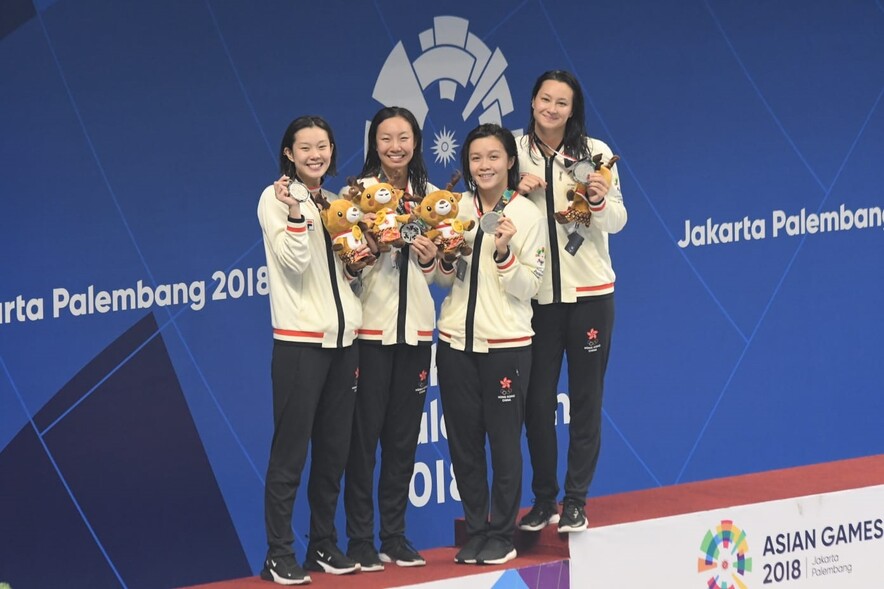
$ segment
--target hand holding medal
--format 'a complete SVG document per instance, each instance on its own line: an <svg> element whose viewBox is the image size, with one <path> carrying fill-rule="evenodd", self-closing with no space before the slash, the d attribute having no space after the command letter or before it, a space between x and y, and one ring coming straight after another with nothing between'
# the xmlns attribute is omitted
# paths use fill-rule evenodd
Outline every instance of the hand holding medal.
<svg viewBox="0 0 884 589"><path fill-rule="evenodd" d="M615 154L606 162L602 164L602 154L597 154L591 159L576 161L568 170L575 181L586 186L586 197L594 204L598 203L606 196L612 181L612 167L620 158Z"/></svg>
<svg viewBox="0 0 884 589"><path fill-rule="evenodd" d="M289 207L298 206L299 202L293 199L289 191L289 186L293 180L286 175L283 175L273 183L275 196L278 201Z"/></svg>
<svg viewBox="0 0 884 589"><path fill-rule="evenodd" d="M296 180L292 180L288 187L288 192L292 199L293 199L299 203L305 203L310 197L310 193L307 187L302 183Z"/></svg>
<svg viewBox="0 0 884 589"><path fill-rule="evenodd" d="M510 241L513 236L516 232L516 228L511 219L496 211L490 211L483 214L479 224L482 231L489 235L493 235L497 252L501 256L505 255Z"/></svg>

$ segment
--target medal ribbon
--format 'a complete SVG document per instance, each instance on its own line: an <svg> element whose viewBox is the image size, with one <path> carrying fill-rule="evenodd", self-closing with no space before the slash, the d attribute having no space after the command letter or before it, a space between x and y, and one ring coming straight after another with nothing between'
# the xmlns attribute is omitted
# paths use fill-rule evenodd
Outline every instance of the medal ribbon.
<svg viewBox="0 0 884 589"><path fill-rule="evenodd" d="M514 190L506 189L501 197L498 201L493 210L493 212L501 213L505 207L517 193ZM479 217L481 218L484 213L482 209L481 199L479 199L478 194L474 194L474 203Z"/></svg>
<svg viewBox="0 0 884 589"><path fill-rule="evenodd" d="M564 159L571 162L581 161L576 158L572 157L561 151L554 149L544 142L535 134L534 136L534 140L554 154L561 156Z"/></svg>

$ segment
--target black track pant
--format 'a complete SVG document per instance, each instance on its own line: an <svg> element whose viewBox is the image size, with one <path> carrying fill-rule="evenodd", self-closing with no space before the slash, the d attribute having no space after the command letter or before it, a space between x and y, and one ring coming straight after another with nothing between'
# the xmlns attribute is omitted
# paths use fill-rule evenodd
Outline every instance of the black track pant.
<svg viewBox="0 0 884 589"><path fill-rule="evenodd" d="M471 536L481 533L511 541L520 504L522 475L521 436L524 417L525 393L531 369L531 353L529 347L499 350L485 353L455 351L447 343L439 342L437 350L437 363L441 398L454 472L465 515L466 531ZM486 435L490 445L492 476L489 507L488 471L485 446Z"/></svg>
<svg viewBox="0 0 884 589"><path fill-rule="evenodd" d="M344 483L344 502L347 519L347 533L351 545L358 542L374 542L374 513L373 488L377 446L381 446L381 462L378 486L378 509L380 516L380 539L382 543L394 537L405 535L405 517L410 482L413 474L416 449L429 379L431 346L384 345L361 342L360 347L360 374L351 442Z"/></svg>
<svg viewBox="0 0 884 589"><path fill-rule="evenodd" d="M535 303L532 324L535 333L532 349L532 370L526 405L526 431L533 472L532 488L536 502L555 502L559 491L557 479L557 439L555 423L558 383L564 352L567 356L570 409L569 442L563 499L584 503L599 457L604 378L609 356L614 318L614 295L597 296L575 303L539 305Z"/></svg>
<svg viewBox="0 0 884 589"><path fill-rule="evenodd" d="M308 484L308 500L310 507L310 543L336 538L334 521L341 480L349 449L353 410L356 397L356 380L359 351L357 344L343 348L332 349L274 341L271 365L273 397L274 430L265 485L265 521L268 543L268 558L293 554L292 510L306 460L308 444L312 442L310 474Z"/></svg>

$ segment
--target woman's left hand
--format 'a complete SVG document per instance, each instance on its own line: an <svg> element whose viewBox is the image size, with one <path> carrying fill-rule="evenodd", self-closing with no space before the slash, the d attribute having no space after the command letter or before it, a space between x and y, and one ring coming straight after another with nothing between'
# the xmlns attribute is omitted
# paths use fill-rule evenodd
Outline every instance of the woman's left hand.
<svg viewBox="0 0 884 589"><path fill-rule="evenodd" d="M610 188L610 186L603 175L597 172L588 175L587 192L590 202L598 203L602 201L607 194Z"/></svg>
<svg viewBox="0 0 884 589"><path fill-rule="evenodd" d="M515 226L510 218L503 216L499 220L495 235L495 246L499 256L503 256L506 252L510 241L513 236L517 231Z"/></svg>

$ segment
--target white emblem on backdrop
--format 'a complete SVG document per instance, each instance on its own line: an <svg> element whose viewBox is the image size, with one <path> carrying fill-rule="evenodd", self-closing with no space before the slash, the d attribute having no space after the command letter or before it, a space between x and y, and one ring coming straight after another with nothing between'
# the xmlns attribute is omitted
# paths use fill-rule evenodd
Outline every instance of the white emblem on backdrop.
<svg viewBox="0 0 884 589"><path fill-rule="evenodd" d="M441 16L433 18L434 26L418 34L422 53L412 61L407 54L403 42L399 41L388 56L376 81L372 97L385 106L398 106L406 108L413 112L422 130L430 109L424 93L432 85L438 81L439 99L455 102L459 86L469 91L460 115L464 123L477 112L477 123L502 123L503 117L514 111L511 93L504 72L508 64L499 47L492 50L480 39L469 31L469 21L460 17ZM434 133L433 150L436 162L446 166L457 159L458 143L455 130L444 126ZM365 145L367 149L367 137L370 121L365 122ZM521 134L521 129L513 131L517 136Z"/></svg>
<svg viewBox="0 0 884 589"><path fill-rule="evenodd" d="M448 131L444 126L441 131L435 134L433 149L436 163L442 163L444 167L456 158L456 149L458 145L455 139L453 131Z"/></svg>

